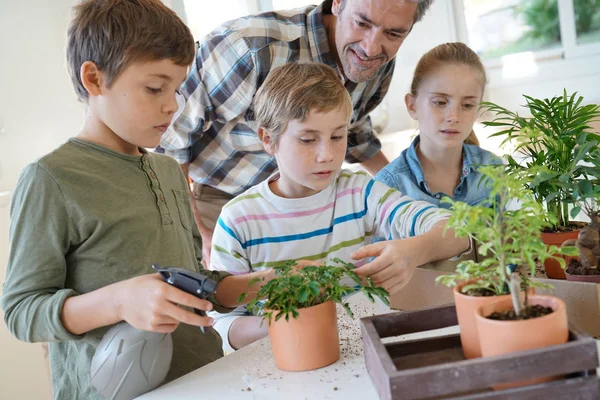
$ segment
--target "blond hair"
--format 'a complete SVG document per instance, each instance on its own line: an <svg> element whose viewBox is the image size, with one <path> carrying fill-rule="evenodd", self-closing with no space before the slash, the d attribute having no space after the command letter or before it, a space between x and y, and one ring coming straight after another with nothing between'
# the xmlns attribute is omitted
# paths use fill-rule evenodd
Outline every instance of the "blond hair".
<svg viewBox="0 0 600 400"><path fill-rule="evenodd" d="M172 59L177 65L186 66L192 63L195 53L194 41L190 30L176 14L159 0L86 0L73 7L73 18L68 28L67 41L67 65L75 91L81 101L87 102L88 94L80 78L80 68L85 61L93 61L104 74L109 88L122 71L133 62L157 61L164 59Z"/></svg>
<svg viewBox="0 0 600 400"><path fill-rule="evenodd" d="M269 132L272 141L276 141L277 137L283 133L291 120L305 121L310 111L326 112L341 108L345 110L349 119L352 112L352 100L337 74L332 68L322 63L304 62L290 62L272 70L254 97L255 118L259 126Z"/></svg>
<svg viewBox="0 0 600 400"><path fill-rule="evenodd" d="M437 68L446 64L463 64L471 67L481 74L482 88L482 93L487 81L485 69L478 55L465 44L460 42L454 42L452 43L445 43L435 47L423 55L416 66L410 90L412 96L416 97L420 86L424 79ZM470 134L465 141L466 144L471 144L479 146L479 141L472 129Z"/></svg>

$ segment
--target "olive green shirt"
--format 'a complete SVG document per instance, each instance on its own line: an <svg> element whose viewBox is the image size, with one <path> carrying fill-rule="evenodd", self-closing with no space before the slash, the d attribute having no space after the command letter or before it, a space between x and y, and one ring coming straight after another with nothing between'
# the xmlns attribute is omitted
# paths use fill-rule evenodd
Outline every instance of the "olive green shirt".
<svg viewBox="0 0 600 400"><path fill-rule="evenodd" d="M193 217L186 180L175 160L163 155L144 152L143 156L129 156L86 141L71 139L56 150L26 167L19 178L11 207L10 252L1 303L8 328L18 339L29 342L50 342L49 349L54 399L94 399L102 397L90 384L90 364L97 344L109 327L94 330L80 336L69 333L62 324L60 317L64 302L68 297L93 291L104 286L140 275L153 273L152 264L157 262L162 266L175 266L200 271L201 238ZM223 356L221 338L211 327L203 335L197 327L181 324L173 334L174 352L168 382ZM227 274L214 272L212 278L218 280ZM215 310L229 311L215 303Z"/></svg>

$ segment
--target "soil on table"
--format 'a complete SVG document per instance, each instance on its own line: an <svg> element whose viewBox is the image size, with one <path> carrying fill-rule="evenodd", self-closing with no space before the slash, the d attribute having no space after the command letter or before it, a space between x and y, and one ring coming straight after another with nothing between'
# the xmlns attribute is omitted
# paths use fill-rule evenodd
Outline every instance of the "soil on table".
<svg viewBox="0 0 600 400"><path fill-rule="evenodd" d="M500 312L495 312L488 316L488 319L509 321L507 320L524 320L536 318L544 316L549 314L553 312L552 308L539 305L527 306L518 317L513 309Z"/></svg>
<svg viewBox="0 0 600 400"><path fill-rule="evenodd" d="M578 260L572 259L571 260L565 271L571 275L600 275L600 271L598 268L594 268L584 267Z"/></svg>

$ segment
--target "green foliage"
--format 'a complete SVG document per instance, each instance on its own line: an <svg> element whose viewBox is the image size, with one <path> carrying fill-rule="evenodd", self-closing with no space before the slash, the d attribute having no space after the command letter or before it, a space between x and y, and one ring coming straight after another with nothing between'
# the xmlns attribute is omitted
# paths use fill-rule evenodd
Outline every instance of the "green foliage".
<svg viewBox="0 0 600 400"><path fill-rule="evenodd" d="M560 42L560 24L558 8L558 0L527 0L515 9L517 16L521 17L526 25L530 28L525 38L539 39L546 43ZM600 0L574 0L573 2L576 31L578 35L585 34L597 28L599 18Z"/></svg>
<svg viewBox="0 0 600 400"><path fill-rule="evenodd" d="M525 23L530 29L526 35L534 39L541 39L546 42L560 42L560 25L557 0L528 0L516 9L517 14L520 15Z"/></svg>
<svg viewBox="0 0 600 400"><path fill-rule="evenodd" d="M569 205L576 205L587 198L595 196L600 190L599 182L600 176L600 135L591 131L590 123L600 118L600 106L594 104L582 105L583 98L575 93L569 96L565 90L562 96L541 100L524 95L526 102L525 107L531 112L532 117L523 117L505 108L490 102L484 102L481 106L484 111L489 111L495 114L495 119L482 124L502 129L490 137L505 136L502 144L510 141L516 144L516 151L523 159L518 161L510 155L508 158L508 173L524 177L525 187L532 190L537 201L545 205L548 212L557 216L556 221L550 221L552 230L567 226L569 219ZM577 207L571 215L576 215Z"/></svg>
<svg viewBox="0 0 600 400"><path fill-rule="evenodd" d="M523 190L523 182L527 182L532 171L517 170L514 174L507 174L503 165L483 166L478 168L491 190L487 204L473 206L447 198L442 201L452 204L452 213L445 229L453 228L459 237L470 237L477 245L478 253L483 257L482 261L464 261L458 264L455 274L437 277L436 282L455 287L459 282L477 278L477 281L462 288L463 294L472 289L486 289L497 295L509 293L507 286L510 280L510 263L526 269L531 277L535 275L536 260L543 261L548 258L556 258L564 269L566 263L562 258L554 257L553 254L575 254L575 248L567 247L560 249L555 246L546 247L541 238L541 232L553 219L552 215L545 219L545 212L542 205L535 199L531 190ZM513 210L507 206L517 201L519 207ZM526 276L523 276L524 285L531 285Z"/></svg>
<svg viewBox="0 0 600 400"><path fill-rule="evenodd" d="M338 264L327 264L320 266L307 266L300 269L294 268L295 263L291 262L274 267L275 277L260 289L256 298L248 303L248 309L256 315L260 315L270 323L273 317L276 321L283 317L288 321L290 316L297 318L299 314L298 310L321 304L330 301L341 304L349 315L354 317L348 303L343 301L343 296L355 291L355 288L339 283L344 276L350 277L371 302L375 302L374 295L389 306L389 293L384 289L375 285L369 277L364 281L354 272L355 266L336 258L332 261ZM240 303L246 296L246 292L239 298Z"/></svg>

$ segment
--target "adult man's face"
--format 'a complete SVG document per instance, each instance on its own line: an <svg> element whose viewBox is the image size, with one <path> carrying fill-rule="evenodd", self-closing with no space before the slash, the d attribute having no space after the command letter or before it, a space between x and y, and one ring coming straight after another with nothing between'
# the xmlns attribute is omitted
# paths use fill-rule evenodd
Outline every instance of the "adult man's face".
<svg viewBox="0 0 600 400"><path fill-rule="evenodd" d="M407 0L333 0L332 13L336 16L335 37L336 50L346 78L354 82L360 82L372 79L379 68L392 59L396 54L412 27L416 13L418 3Z"/></svg>

